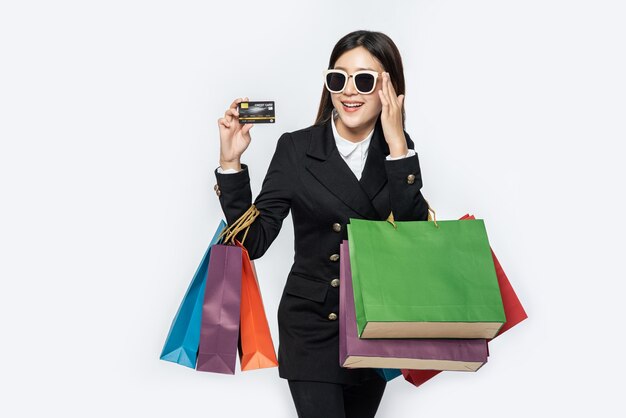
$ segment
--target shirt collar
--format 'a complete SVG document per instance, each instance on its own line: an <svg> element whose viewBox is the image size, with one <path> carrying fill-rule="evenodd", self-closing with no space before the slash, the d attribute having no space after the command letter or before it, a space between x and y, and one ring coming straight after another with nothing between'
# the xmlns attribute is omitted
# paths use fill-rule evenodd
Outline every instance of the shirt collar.
<svg viewBox="0 0 626 418"><path fill-rule="evenodd" d="M333 118L331 115L331 120L332 128L337 148L341 155L346 157L352 153L356 149L360 146L364 147L367 151L370 142L373 135L374 129L372 129L368 135L362 140L358 142L353 142L346 139L339 135Z"/></svg>

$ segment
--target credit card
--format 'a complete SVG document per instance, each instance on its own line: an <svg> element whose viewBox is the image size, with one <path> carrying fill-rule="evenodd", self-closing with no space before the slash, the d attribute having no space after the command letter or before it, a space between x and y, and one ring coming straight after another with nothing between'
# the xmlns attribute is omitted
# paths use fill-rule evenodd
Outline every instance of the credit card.
<svg viewBox="0 0 626 418"><path fill-rule="evenodd" d="M240 124L253 123L275 123L275 108L274 101L250 101L248 102L242 102L238 104L239 120Z"/></svg>

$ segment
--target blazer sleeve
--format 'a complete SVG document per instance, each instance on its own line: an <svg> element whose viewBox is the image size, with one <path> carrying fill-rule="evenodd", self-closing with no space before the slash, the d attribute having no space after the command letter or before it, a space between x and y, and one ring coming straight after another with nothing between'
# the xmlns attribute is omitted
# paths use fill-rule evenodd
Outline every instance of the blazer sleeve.
<svg viewBox="0 0 626 418"><path fill-rule="evenodd" d="M417 152L411 157L393 160L385 160L385 167L387 175L391 209L395 220L402 221L427 220L428 214L428 206L426 201L421 192L422 185L422 179ZM414 144L409 135L405 132L408 148L414 150Z"/></svg>
<svg viewBox="0 0 626 418"><path fill-rule="evenodd" d="M265 253L280 231L284 218L288 215L291 205L294 187L292 177L296 172L296 164L295 149L290 135L286 132L279 139L259 194L253 203L259 211L259 215L250 226L244 242L244 246L252 260L259 258ZM240 217L249 209L252 203L252 198L248 165L241 164L242 170L236 173L222 174L215 170L220 203L228 224L230 225ZM236 238L241 241L245 232L241 232Z"/></svg>

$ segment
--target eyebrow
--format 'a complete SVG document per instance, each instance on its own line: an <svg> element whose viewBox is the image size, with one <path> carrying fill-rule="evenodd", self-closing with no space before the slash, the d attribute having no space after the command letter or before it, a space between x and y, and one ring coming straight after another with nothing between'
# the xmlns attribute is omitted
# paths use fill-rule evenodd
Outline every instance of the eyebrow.
<svg viewBox="0 0 626 418"><path fill-rule="evenodd" d="M357 68L356 71L363 70L364 70L377 71L371 68L367 68L359 67L361 68ZM340 69L346 71L347 71L347 69L343 67L339 66L336 66L335 69Z"/></svg>

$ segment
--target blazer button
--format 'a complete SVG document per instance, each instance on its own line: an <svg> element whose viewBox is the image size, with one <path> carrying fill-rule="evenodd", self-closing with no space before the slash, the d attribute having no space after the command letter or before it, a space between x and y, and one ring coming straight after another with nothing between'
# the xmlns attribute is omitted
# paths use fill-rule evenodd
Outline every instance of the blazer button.
<svg viewBox="0 0 626 418"><path fill-rule="evenodd" d="M216 183L214 187L214 191L215 191L217 196L220 196L221 194L221 190L220 192L219 185L217 184Z"/></svg>
<svg viewBox="0 0 626 418"><path fill-rule="evenodd" d="M330 282L331 286L336 288L337 287L338 287L340 283L339 279L336 278L334 279Z"/></svg>
<svg viewBox="0 0 626 418"><path fill-rule="evenodd" d="M328 319L332 321L336 320L338 317L336 313L331 313L328 315Z"/></svg>
<svg viewBox="0 0 626 418"><path fill-rule="evenodd" d="M332 227L333 231L336 232L340 232L342 227L341 228L341 224L337 223L334 223Z"/></svg>
<svg viewBox="0 0 626 418"><path fill-rule="evenodd" d="M415 175L413 174L409 174L407 177L407 183L410 184L414 184L415 180Z"/></svg>
<svg viewBox="0 0 626 418"><path fill-rule="evenodd" d="M334 262L339 260L339 254L332 254L329 258L330 260Z"/></svg>

